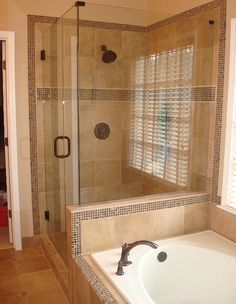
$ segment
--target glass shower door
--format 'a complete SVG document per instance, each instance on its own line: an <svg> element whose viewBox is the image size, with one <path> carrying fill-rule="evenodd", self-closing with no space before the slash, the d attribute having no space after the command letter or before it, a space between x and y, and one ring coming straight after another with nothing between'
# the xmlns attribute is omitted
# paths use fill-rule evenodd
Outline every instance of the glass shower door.
<svg viewBox="0 0 236 304"><path fill-rule="evenodd" d="M47 231L50 238L57 250L66 262L66 228L65 213L67 205L78 204L79 194L78 171L78 167L77 100L77 21L76 7L74 7L55 23L44 33L43 40L43 48L45 52L45 60L43 66L43 75L45 100L44 103L44 135L45 181L46 203L47 209L45 214L47 222Z"/></svg>

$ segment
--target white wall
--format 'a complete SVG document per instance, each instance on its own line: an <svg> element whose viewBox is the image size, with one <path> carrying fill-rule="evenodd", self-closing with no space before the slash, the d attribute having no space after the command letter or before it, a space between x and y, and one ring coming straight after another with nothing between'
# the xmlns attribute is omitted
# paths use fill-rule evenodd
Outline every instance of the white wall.
<svg viewBox="0 0 236 304"><path fill-rule="evenodd" d="M29 126L28 103L27 61L27 23L26 15L14 1L10 1L0 0L0 30L4 31L12 31L16 32L16 80L17 122L18 136L17 134L18 147L17 147L19 155L19 176L20 198L21 211L22 233L23 236L29 236L33 234L32 215L31 190L30 162L29 143Z"/></svg>

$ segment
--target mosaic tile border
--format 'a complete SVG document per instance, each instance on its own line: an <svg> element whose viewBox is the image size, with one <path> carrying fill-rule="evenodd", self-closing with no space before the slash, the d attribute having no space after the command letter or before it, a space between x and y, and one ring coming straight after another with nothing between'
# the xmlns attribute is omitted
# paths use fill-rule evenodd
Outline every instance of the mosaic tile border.
<svg viewBox="0 0 236 304"><path fill-rule="evenodd" d="M144 26L133 25L117 23L105 22L98 21L84 20L79 20L79 26L96 28L113 30L128 31L145 33L146 31L146 27ZM77 20L68 18L63 18L62 20L64 25L70 26L77 26Z"/></svg>
<svg viewBox="0 0 236 304"><path fill-rule="evenodd" d="M139 95L143 96L147 100L152 100L157 98L160 96L165 99L169 101L181 101L179 100L188 101L196 101L214 102L216 97L216 89L213 85L208 87L191 87L171 88L167 89L147 90L134 90L100 89L80 89L80 100L92 100L96 101L100 100L113 101L133 101ZM56 88L37 88L37 101L41 101L76 100L77 98L77 90Z"/></svg>
<svg viewBox="0 0 236 304"><path fill-rule="evenodd" d="M80 26L87 27L93 27L105 29L114 30L128 31L137 32L141 32L145 33L146 31L146 27L144 26L138 26L125 24L111 23L94 21L84 20L80 20L79 23Z"/></svg>
<svg viewBox="0 0 236 304"><path fill-rule="evenodd" d="M122 203L118 201L116 202L121 206L115 206L113 205L109 207L105 206L99 209L72 212L71 217L72 253L74 257L82 253L81 241L82 241L81 221L104 218L135 214L140 213L163 209L178 207L193 204L201 203L210 201L210 194L204 194L196 195L197 194L178 198L163 199L155 200L147 202L143 202L141 197L139 202L130 202L129 204L121 205Z"/></svg>
<svg viewBox="0 0 236 304"><path fill-rule="evenodd" d="M216 122L215 127L214 150L213 164L212 177L211 201L219 205L221 202L221 197L218 196L218 183L219 179L220 159L221 140L222 122L223 101L224 91L224 78L225 66L224 68L225 62L225 51L226 29L226 0L219 0L220 6L220 16L219 39L219 46L218 69L217 91L216 106Z"/></svg>
<svg viewBox="0 0 236 304"><path fill-rule="evenodd" d="M98 296L102 303L111 304L119 304L115 299L108 289L105 287L101 281L93 271L89 264L86 261L83 256L79 255L80 256L75 257L75 262L79 265L80 269L90 285L96 292L97 296Z"/></svg>

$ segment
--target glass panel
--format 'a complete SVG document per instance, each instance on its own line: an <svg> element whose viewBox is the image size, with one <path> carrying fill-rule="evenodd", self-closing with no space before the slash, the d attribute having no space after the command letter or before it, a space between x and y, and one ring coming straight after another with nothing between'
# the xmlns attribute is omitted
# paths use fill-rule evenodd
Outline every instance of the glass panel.
<svg viewBox="0 0 236 304"><path fill-rule="evenodd" d="M215 105L213 96L215 91L217 73L215 66L218 52L219 10L215 9L176 21L162 22L172 14L164 11L158 13L103 5L87 4L80 8L79 37L79 59L80 101L79 109L80 125L80 178L81 204L120 199L154 194L185 191L210 191L212 155L208 148L213 139Z"/></svg>
<svg viewBox="0 0 236 304"><path fill-rule="evenodd" d="M54 245L64 260L66 261L66 238L65 211L66 205L78 204L78 195L79 191L78 180L78 128L77 105L77 8L74 7L61 18L46 31L43 36L43 45L46 55L46 59L43 65L43 73L44 89L47 95L44 102L44 141L45 163L46 206L49 216L47 228L48 234Z"/></svg>

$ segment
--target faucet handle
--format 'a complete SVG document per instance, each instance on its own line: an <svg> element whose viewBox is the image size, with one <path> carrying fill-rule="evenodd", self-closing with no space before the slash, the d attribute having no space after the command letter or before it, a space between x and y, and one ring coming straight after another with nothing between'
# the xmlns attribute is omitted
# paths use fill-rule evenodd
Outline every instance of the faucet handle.
<svg viewBox="0 0 236 304"><path fill-rule="evenodd" d="M127 250L129 249L130 245L131 244L126 243L122 245L122 264L123 266L127 266L133 263L130 261L128 261L129 252L128 254Z"/></svg>

